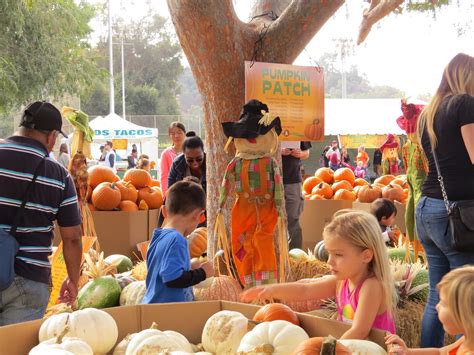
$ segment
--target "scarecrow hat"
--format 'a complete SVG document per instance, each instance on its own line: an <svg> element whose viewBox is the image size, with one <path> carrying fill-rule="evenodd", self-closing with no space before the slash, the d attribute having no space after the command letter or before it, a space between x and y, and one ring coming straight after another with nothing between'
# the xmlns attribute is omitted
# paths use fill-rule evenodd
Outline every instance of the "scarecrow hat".
<svg viewBox="0 0 474 355"><path fill-rule="evenodd" d="M412 104L414 103L407 104L407 99L401 99L401 110L403 114L402 116L398 117L396 121L399 127L403 130L408 134L411 134L416 132L418 118L424 107L424 105Z"/></svg>
<svg viewBox="0 0 474 355"><path fill-rule="evenodd" d="M224 132L227 137L240 138L255 138L260 135L264 135L274 128L278 136L282 132L280 117L270 117L268 107L267 105L255 99L248 101L244 106L238 122L226 122L222 123Z"/></svg>

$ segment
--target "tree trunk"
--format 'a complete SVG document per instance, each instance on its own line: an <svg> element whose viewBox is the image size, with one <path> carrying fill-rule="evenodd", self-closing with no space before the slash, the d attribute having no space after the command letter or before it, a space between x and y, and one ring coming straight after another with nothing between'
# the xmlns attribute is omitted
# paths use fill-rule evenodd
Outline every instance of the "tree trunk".
<svg viewBox="0 0 474 355"><path fill-rule="evenodd" d="M256 17L247 24L239 20L234 10L231 0L167 0L172 20L184 52L188 60L203 99L205 116L207 167L207 209L209 236L208 249L211 256L216 238L213 232L218 205L219 189L225 169L233 154L224 152L225 137L221 127L221 122L237 120L244 101L244 61L254 59L258 61L291 64L319 30L344 2L344 0L292 0L265 0L256 2L253 8L253 16L271 11L278 16L276 20L269 15ZM264 32L263 45L253 58L255 43ZM225 213L227 222L231 205L233 201L229 201Z"/></svg>

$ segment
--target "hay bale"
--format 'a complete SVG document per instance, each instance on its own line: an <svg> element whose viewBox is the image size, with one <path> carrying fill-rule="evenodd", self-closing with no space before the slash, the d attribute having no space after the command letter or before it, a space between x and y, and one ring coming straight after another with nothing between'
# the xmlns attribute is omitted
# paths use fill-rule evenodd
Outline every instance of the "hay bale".
<svg viewBox="0 0 474 355"><path fill-rule="evenodd" d="M411 301L406 301L401 303L397 309L395 316L395 322L397 335L399 335L406 343L409 348L418 348L420 343L421 327L421 321L425 306L425 304L419 302Z"/></svg>
<svg viewBox="0 0 474 355"><path fill-rule="evenodd" d="M302 258L297 260L293 259L289 259L289 265L290 269L287 282L296 281L303 279L319 277L325 275L329 274L330 270L328 264L322 261L312 258Z"/></svg>

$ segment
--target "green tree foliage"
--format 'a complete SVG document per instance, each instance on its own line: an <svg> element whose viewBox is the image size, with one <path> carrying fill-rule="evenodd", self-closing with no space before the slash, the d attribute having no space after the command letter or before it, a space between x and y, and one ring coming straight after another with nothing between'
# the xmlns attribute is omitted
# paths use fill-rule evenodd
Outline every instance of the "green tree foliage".
<svg viewBox="0 0 474 355"><path fill-rule="evenodd" d="M380 86L372 86L366 76L358 71L357 67L351 66L346 72L347 98L400 98L404 96L404 93L398 89L386 85ZM318 61L319 65L324 68L325 82L325 96L328 98L341 98L342 92L342 74L340 68L339 70L340 64L336 53L324 53Z"/></svg>
<svg viewBox="0 0 474 355"><path fill-rule="evenodd" d="M158 15L150 8L149 15L136 21L126 24L119 22L114 25L114 58L115 112L122 113L121 70L121 47L119 43L123 35L124 43L126 94L126 115L179 114L179 108L177 97L179 93L178 78L183 70L180 60L182 52L179 44L174 37L167 29L166 19ZM81 108L91 115L106 115L109 110L108 85L108 78L102 78L93 84L93 89L89 94L82 97ZM97 62L104 70L108 70L108 38L102 38L94 50L97 56L102 59Z"/></svg>
<svg viewBox="0 0 474 355"><path fill-rule="evenodd" d="M0 80L0 110L1 114L7 114L13 109L33 99L59 97L66 93L77 94L99 73L93 59L89 56L88 45L85 40L92 31L88 24L95 14L95 9L84 1L66 0L37 0L33 1L3 0L0 3Z"/></svg>

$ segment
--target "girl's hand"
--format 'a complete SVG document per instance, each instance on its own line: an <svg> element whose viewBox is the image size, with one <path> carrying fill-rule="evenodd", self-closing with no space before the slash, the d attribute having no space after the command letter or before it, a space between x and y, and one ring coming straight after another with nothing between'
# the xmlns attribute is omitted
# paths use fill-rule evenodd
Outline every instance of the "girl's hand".
<svg viewBox="0 0 474 355"><path fill-rule="evenodd" d="M385 343L388 347L388 353L390 354L394 354L403 355L407 354L408 349L405 342L397 335L393 334L389 334L385 336Z"/></svg>
<svg viewBox="0 0 474 355"><path fill-rule="evenodd" d="M258 286L251 288L243 292L242 293L240 297L241 301L244 302L249 303L255 300L262 300L271 298L270 293L268 287L262 286Z"/></svg>

